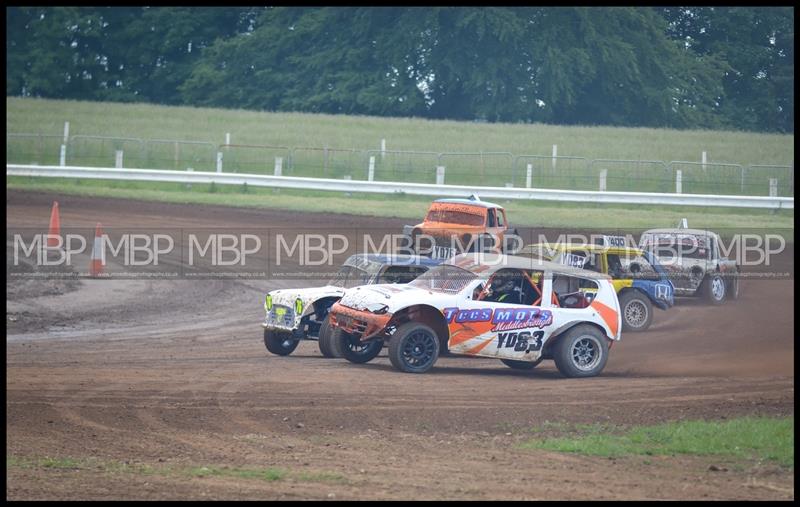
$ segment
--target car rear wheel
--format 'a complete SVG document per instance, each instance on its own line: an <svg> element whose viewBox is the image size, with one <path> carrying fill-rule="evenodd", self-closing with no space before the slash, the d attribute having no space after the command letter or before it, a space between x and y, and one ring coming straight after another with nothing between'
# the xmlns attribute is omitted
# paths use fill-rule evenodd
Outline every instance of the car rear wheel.
<svg viewBox="0 0 800 507"><path fill-rule="evenodd" d="M438 336L430 327L424 324L413 322L407 322L397 329L389 344L389 357L392 364L396 369L410 373L423 373L429 370L437 360L440 348Z"/></svg>
<svg viewBox="0 0 800 507"><path fill-rule="evenodd" d="M291 334L287 332L281 332L268 329L264 329L264 342L268 351L274 354L284 356L291 354L297 347L299 343L299 340L292 338Z"/></svg>
<svg viewBox="0 0 800 507"><path fill-rule="evenodd" d="M653 312L651 303L647 297L637 290L627 290L620 295L619 299L620 309L622 313L622 330L636 332L647 330L651 324Z"/></svg>
<svg viewBox="0 0 800 507"><path fill-rule="evenodd" d="M320 327L318 341L318 347L323 356L328 358L341 357L334 347L332 336L332 329L331 329L328 316L326 316Z"/></svg>
<svg viewBox="0 0 800 507"><path fill-rule="evenodd" d="M740 277L739 272L740 271L736 270L729 280L729 295L730 299L735 300L739 299L740 291Z"/></svg>
<svg viewBox="0 0 800 507"><path fill-rule="evenodd" d="M541 357L534 361L511 360L507 359L501 359L501 362L513 369L522 370L529 370L533 369L543 361L543 357Z"/></svg>
<svg viewBox="0 0 800 507"><path fill-rule="evenodd" d="M598 375L604 368L608 358L608 340L599 329L589 325L579 325L570 329L558 341L555 348L554 359L559 372L566 377L574 378L579 377L589 377Z"/></svg>

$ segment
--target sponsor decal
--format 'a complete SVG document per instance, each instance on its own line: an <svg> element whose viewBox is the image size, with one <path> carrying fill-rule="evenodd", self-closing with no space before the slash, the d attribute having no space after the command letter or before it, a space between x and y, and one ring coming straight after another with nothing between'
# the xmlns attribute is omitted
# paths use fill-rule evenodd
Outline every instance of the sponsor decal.
<svg viewBox="0 0 800 507"><path fill-rule="evenodd" d="M528 353L532 351L539 351L542 346L542 340L544 336L544 331L539 330L532 333L527 331L519 332L502 332L498 334L498 349L505 348L511 348L515 351Z"/></svg>
<svg viewBox="0 0 800 507"><path fill-rule="evenodd" d="M554 259L554 262L577 268L583 268L586 262L587 258L581 255L570 253L563 253Z"/></svg>
<svg viewBox="0 0 800 507"><path fill-rule="evenodd" d="M625 247L625 236L620 236L602 235L602 243L604 246Z"/></svg>
<svg viewBox="0 0 800 507"><path fill-rule="evenodd" d="M457 253L456 249L448 247L440 246L434 246L433 251L431 257L433 259L448 259L456 255Z"/></svg>
<svg viewBox="0 0 800 507"><path fill-rule="evenodd" d="M490 331L505 331L536 327L543 328L552 324L553 316L551 311L534 308L488 308L468 309L464 310L457 308L444 308L443 313L448 323L463 323L486 322L490 321L494 325Z"/></svg>
<svg viewBox="0 0 800 507"><path fill-rule="evenodd" d="M665 284L655 284L655 296L657 299L661 299L665 300L669 299L670 287Z"/></svg>

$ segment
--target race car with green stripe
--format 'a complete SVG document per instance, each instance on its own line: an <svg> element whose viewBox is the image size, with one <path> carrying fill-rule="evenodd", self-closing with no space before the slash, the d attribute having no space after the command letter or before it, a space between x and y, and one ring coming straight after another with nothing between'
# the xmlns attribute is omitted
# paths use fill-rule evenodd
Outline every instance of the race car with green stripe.
<svg viewBox="0 0 800 507"><path fill-rule="evenodd" d="M262 324L264 331L264 343L268 351L274 354L283 356L291 354L303 339L318 340L320 352L326 357L336 357L340 355L334 347L329 337L328 313L332 305L342 297L346 289L362 285L379 284L404 284L413 280L433 266L440 264L441 260L412 255L355 254L347 259L333 278L325 285L320 287L274 290L265 295L264 302L265 318Z"/></svg>

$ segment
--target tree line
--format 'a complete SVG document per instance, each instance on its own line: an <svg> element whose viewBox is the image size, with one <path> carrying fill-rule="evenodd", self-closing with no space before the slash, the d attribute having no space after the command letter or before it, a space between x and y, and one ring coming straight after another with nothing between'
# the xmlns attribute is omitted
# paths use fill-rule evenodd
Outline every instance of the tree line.
<svg viewBox="0 0 800 507"><path fill-rule="evenodd" d="M498 122L536 122L556 124L726 129L793 133L793 7L237 7L38 7L7 7L7 96L132 102L285 111Z"/></svg>

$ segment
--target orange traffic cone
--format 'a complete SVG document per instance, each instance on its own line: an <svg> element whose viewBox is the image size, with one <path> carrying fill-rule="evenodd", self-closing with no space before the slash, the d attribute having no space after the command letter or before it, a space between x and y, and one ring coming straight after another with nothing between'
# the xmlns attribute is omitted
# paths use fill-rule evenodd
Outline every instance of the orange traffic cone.
<svg viewBox="0 0 800 507"><path fill-rule="evenodd" d="M59 243L60 229L59 206L57 201L54 201L51 213L49 229L47 241L47 247L58 247Z"/></svg>
<svg viewBox="0 0 800 507"><path fill-rule="evenodd" d="M102 233L101 224L97 222L94 241L91 257L90 266L90 277L97 277L102 274L105 263L104 253L102 245Z"/></svg>

